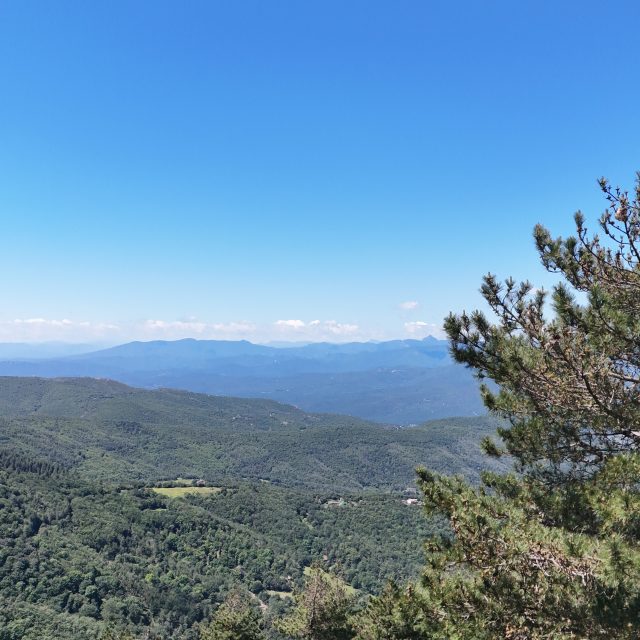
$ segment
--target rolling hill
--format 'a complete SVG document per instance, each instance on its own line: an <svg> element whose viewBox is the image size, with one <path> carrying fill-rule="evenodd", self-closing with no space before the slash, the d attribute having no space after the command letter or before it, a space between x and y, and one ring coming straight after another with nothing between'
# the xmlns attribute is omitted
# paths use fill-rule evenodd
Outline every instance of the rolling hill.
<svg viewBox="0 0 640 640"><path fill-rule="evenodd" d="M479 440L496 429L496 420L486 417L436 421L412 428L390 427L346 416L309 413L268 400L255 400L219 397L174 390L140 390L109 380L83 379L0 378L0 446L61 463L88 477L112 481L145 481L174 478L179 476L202 477L214 484L242 479L268 481L282 486L345 490L374 488L401 489L413 481L415 466L423 465L445 473L462 473L473 479L490 463L479 449Z"/></svg>

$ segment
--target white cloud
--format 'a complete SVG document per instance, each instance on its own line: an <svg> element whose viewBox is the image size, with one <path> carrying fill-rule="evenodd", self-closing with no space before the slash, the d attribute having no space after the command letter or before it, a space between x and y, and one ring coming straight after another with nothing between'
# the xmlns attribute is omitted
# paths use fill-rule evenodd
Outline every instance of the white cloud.
<svg viewBox="0 0 640 640"><path fill-rule="evenodd" d="M366 328L356 323L333 320L321 320L317 318L307 321L300 319L284 319L269 323L255 323L247 321L213 322L196 318L170 319L155 318L132 322L102 322L83 319L29 317L0 320L0 342L49 342L117 344L133 340L173 340L185 338L238 340L245 339L259 343L275 341L317 342L321 341L336 342L382 340L399 337L382 329ZM412 335L419 333L420 327L406 330Z"/></svg>
<svg viewBox="0 0 640 640"><path fill-rule="evenodd" d="M162 320L148 320L140 327L133 327L133 331L142 339L177 339L191 337L206 339L237 339L247 337L254 333L257 328L255 324L250 322L209 323L193 319L185 320L166 321Z"/></svg>
<svg viewBox="0 0 640 640"><path fill-rule="evenodd" d="M296 319L289 320L279 320L274 324L278 327L287 328L296 330L303 329L306 325L304 321Z"/></svg>
<svg viewBox="0 0 640 640"><path fill-rule="evenodd" d="M399 305L401 309L409 311L417 309L419 307L419 303L416 301L407 301L405 302L404 302Z"/></svg>
<svg viewBox="0 0 640 640"><path fill-rule="evenodd" d="M215 330L220 331L225 331L231 333L242 333L251 332L256 330L256 324L249 322L232 322L228 323L215 323L211 325Z"/></svg>
<svg viewBox="0 0 640 640"><path fill-rule="evenodd" d="M22 325L35 326L42 326L63 327L76 325L77 326L87 326L89 323L83 322L74 323L69 319L55 320L57 319L49 320L42 318L28 318L26 319L15 319L12 323L18 326Z"/></svg>
<svg viewBox="0 0 640 640"><path fill-rule="evenodd" d="M0 321L0 342L40 342L59 341L72 343L93 342L104 342L117 343L131 340L176 339L191 337L206 339L238 339L250 337L258 328L254 323L242 321L225 323L213 322L209 323L193 319L168 321L160 319L151 319L137 323L121 323L93 322L84 320L52 319L36 317Z"/></svg>
<svg viewBox="0 0 640 640"><path fill-rule="evenodd" d="M279 339L283 339L316 341L350 339L363 339L359 325L350 323L341 323L334 320L329 320L321 321L316 319L309 322L297 319L293 320L279 320L274 323L275 328L279 334Z"/></svg>
<svg viewBox="0 0 640 640"><path fill-rule="evenodd" d="M147 320L144 324L145 329L151 332L179 332L184 331L198 334L203 333L207 326L205 323L194 321L175 321L153 320Z"/></svg>
<svg viewBox="0 0 640 640"><path fill-rule="evenodd" d="M421 321L404 322L405 331L413 337L423 337L432 336L438 338L443 338L445 334L442 328L438 325Z"/></svg>
<svg viewBox="0 0 640 640"><path fill-rule="evenodd" d="M328 331L334 335L353 335L357 333L359 329L359 325L355 324L338 323L338 322L331 320L326 322L322 325Z"/></svg>

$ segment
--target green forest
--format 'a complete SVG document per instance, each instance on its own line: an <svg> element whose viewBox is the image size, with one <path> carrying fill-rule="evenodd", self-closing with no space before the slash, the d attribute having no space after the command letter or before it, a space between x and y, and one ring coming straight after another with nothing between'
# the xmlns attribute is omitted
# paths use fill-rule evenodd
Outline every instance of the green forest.
<svg viewBox="0 0 640 640"><path fill-rule="evenodd" d="M277 612L285 606L292 590L301 584L304 570L316 559L335 569L356 589L365 593L379 592L388 578L407 579L416 576L422 559L420 539L448 529L443 519L424 520L419 507L405 505L397 494L341 495L341 502L332 494L308 494L263 483L229 486L210 497L167 498L145 487L119 487L87 481L56 465L6 453L0 456L0 540L1 638L95 638L109 625L139 633L148 628L158 638L195 638L194 624L207 619L232 588L241 587L253 595L255 602Z"/></svg>
<svg viewBox="0 0 640 640"><path fill-rule="evenodd" d="M269 637L284 638L271 622L291 609L314 563L345 585L357 603L382 591L389 580L401 582L418 577L423 559L422 540L450 533L449 524L438 514L425 518L421 510L414 469L424 459L445 472L460 473L477 483L484 463L480 439L495 432L501 421L486 417L437 421L404 430L341 416L308 414L274 402L222 398L169 390L144 391L106 380L5 378L0 380L0 479L0 598L0 639L136 637L191 639L203 637L205 627L228 596L243 593L242 603L259 612ZM198 496L196 482L205 485Z"/></svg>
<svg viewBox="0 0 640 640"><path fill-rule="evenodd" d="M444 473L461 473L475 481L487 463L478 443L497 428L499 420L486 416L433 421L414 428L389 427L347 416L305 413L293 407L269 401L228 398L171 390L145 391L107 380L18 378L0 378L0 444L30 456L47 459L74 469L84 477L112 482L169 480L182 476L202 478L214 484L241 480L266 481L283 486L313 489L354 491L371 489L400 490L415 483L415 468L422 464Z"/></svg>

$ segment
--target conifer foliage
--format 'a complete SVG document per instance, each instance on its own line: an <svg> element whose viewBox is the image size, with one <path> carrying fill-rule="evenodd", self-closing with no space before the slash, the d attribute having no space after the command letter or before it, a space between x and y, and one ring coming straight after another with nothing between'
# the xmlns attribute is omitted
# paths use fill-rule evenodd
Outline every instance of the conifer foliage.
<svg viewBox="0 0 640 640"><path fill-rule="evenodd" d="M199 634L199 640L264 640L260 616L248 600L239 591L233 591L218 609L211 623L202 627Z"/></svg>
<svg viewBox="0 0 640 640"><path fill-rule="evenodd" d="M640 633L640 322L640 177L634 195L612 188L604 178L599 184L609 205L599 221L600 234L589 232L582 213L575 214L576 234L568 239L555 238L540 224L533 231L543 266L562 280L550 293L510 280L502 283L492 274L485 276L481 291L496 317L491 320L479 311L448 316L445 325L454 359L474 369L479 377L497 382L497 391L483 387L486 406L508 422L499 432L501 442L485 441L485 451L491 455L512 457L516 470L508 475L485 474L481 488L473 488L459 478L443 477L423 469L418 472L427 510L448 515L454 537L444 536L428 544L427 562L422 581L412 592L387 590L361 617L360 638L457 638L490 639L637 638Z"/></svg>
<svg viewBox="0 0 640 640"><path fill-rule="evenodd" d="M310 568L306 578L304 590L296 596L295 607L290 614L278 622L277 626L279 630L289 638L300 638L308 640L349 640L354 637L350 616L353 605L354 599L347 586L340 578L325 571L317 564Z"/></svg>

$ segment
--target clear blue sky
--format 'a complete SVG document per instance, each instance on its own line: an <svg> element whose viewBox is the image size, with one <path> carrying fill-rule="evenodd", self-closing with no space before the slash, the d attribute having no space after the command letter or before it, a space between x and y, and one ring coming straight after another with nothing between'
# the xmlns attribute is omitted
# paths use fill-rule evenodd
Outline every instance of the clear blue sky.
<svg viewBox="0 0 640 640"><path fill-rule="evenodd" d="M435 2L421 1L223 2L51 2L0 0L0 272L0 340L82 340L198 336L267 339L360 339L422 335L433 331L448 311L478 306L480 277L487 271L548 283L532 248L531 229L539 220L560 234L570 232L572 212L581 207L591 221L604 209L595 180L602 174L629 188L640 165L640 5L635 2Z"/></svg>

